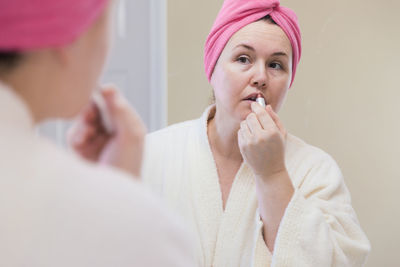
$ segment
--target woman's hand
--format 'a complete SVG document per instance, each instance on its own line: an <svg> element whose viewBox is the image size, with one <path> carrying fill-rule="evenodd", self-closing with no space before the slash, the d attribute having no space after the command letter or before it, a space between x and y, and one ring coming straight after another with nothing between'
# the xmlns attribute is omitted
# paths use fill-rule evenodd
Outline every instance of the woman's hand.
<svg viewBox="0 0 400 267"><path fill-rule="evenodd" d="M238 133L238 137L239 147L244 160L252 169L256 177L260 177L266 179L282 172L286 171L284 153L287 133L282 124L279 118L270 105L268 105L265 109L255 102L251 104L252 111L245 120L241 122L240 129Z"/></svg>
<svg viewBox="0 0 400 267"><path fill-rule="evenodd" d="M282 217L288 204L294 193L294 188L285 165L285 146L287 133L282 124L279 118L269 104L265 109L256 103L252 103L251 107L253 112L241 123L241 127L238 133L238 140L240 149L245 162L251 167L255 175L256 191L258 201L258 205L261 218L264 223L263 232L264 241L272 253L273 251L276 237Z"/></svg>
<svg viewBox="0 0 400 267"><path fill-rule="evenodd" d="M109 87L101 91L112 121L114 130L111 134L106 132L101 122L100 113L97 107L93 102L84 110L68 133L68 142L73 149L81 156L91 161L110 165L131 173L138 178L141 173L141 167L143 154L144 140L146 132L146 128L138 115L118 91L115 88Z"/></svg>

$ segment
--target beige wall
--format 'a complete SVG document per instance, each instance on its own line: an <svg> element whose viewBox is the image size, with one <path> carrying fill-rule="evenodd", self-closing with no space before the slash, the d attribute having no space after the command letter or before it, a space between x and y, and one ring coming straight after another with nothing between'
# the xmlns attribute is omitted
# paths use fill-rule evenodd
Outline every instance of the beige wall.
<svg viewBox="0 0 400 267"><path fill-rule="evenodd" d="M362 226L372 243L373 249L366 266L400 266L398 251L400 239L400 210L399 206L400 172L400 119L400 87L397 80L400 75L400 21L399 16L400 2L395 0L338 0L334 1L320 0L282 0L282 4L290 7L295 10L299 17L303 35L303 55L294 86L289 93L287 101L280 115L289 131L310 143L322 148L333 156L338 162L342 169L353 198L353 205L357 212ZM203 44L223 0L168 0L168 113L169 124L198 117L209 102L211 89L206 80L203 69Z"/></svg>

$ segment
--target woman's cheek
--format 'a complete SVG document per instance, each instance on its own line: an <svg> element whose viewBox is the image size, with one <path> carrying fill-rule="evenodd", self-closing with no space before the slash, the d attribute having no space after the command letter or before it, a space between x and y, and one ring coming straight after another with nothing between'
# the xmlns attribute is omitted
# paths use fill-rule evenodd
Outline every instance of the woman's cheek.
<svg viewBox="0 0 400 267"><path fill-rule="evenodd" d="M280 91L273 97L273 101L272 106L275 112L279 112L283 104L286 97L287 91L287 89L285 88Z"/></svg>

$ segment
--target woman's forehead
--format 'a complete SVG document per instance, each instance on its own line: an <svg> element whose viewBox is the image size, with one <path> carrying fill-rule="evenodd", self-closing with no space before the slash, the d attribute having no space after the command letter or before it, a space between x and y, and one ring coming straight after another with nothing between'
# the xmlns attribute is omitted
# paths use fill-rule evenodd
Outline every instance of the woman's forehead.
<svg viewBox="0 0 400 267"><path fill-rule="evenodd" d="M283 50L286 54L290 55L292 54L290 41L283 30L277 25L264 20L260 20L245 26L233 35L229 41L227 45L230 49L235 49L236 47L244 45L249 46L256 50L263 49L275 49Z"/></svg>

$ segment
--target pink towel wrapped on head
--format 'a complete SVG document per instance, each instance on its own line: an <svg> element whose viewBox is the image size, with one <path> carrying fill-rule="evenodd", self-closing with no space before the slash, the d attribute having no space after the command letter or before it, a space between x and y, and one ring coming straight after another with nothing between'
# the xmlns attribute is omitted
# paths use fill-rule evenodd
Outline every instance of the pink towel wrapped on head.
<svg viewBox="0 0 400 267"><path fill-rule="evenodd" d="M82 34L88 28L102 12L109 0L0 0L0 51L22 51L43 48L60 46L72 42Z"/></svg>
<svg viewBox="0 0 400 267"><path fill-rule="evenodd" d="M301 56L301 35L296 14L290 9L280 6L279 0L225 0L208 37L206 42L204 60L206 74L209 81L211 80L211 77L219 57L230 38L238 31L245 26L258 20L268 15L279 25L286 34L291 43L293 55L292 64L292 85L295 75L297 66Z"/></svg>

